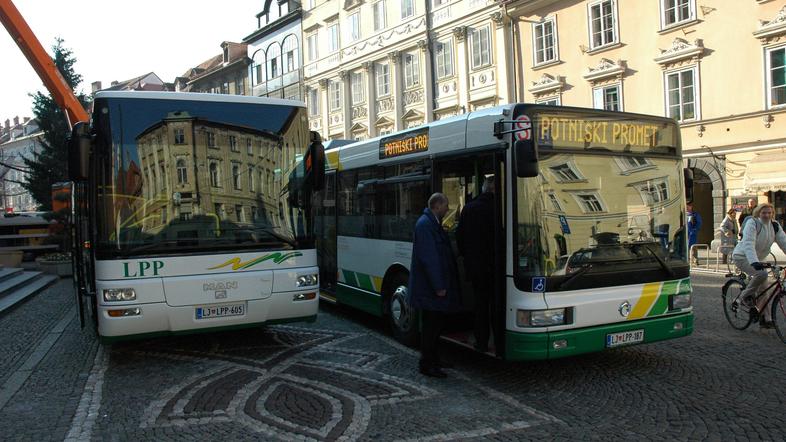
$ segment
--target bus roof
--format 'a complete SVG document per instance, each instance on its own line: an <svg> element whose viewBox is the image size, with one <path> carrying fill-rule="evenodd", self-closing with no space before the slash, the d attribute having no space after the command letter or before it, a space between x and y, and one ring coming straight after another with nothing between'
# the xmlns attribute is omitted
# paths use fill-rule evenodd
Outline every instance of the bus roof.
<svg viewBox="0 0 786 442"><path fill-rule="evenodd" d="M306 108L305 103L301 101L273 98L223 94L197 93L187 92L133 91L98 91L95 97L96 99L105 98L141 99L156 100L177 100L190 101L221 102L255 104L283 105Z"/></svg>

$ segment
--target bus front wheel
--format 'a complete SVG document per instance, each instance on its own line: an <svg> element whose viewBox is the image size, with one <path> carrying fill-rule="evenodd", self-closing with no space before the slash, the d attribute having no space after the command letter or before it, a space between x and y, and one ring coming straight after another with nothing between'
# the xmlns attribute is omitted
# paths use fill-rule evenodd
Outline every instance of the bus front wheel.
<svg viewBox="0 0 786 442"><path fill-rule="evenodd" d="M410 307L408 300L408 277L404 274L399 274L394 277L391 286L392 290L390 294L387 298L388 304L387 309L388 319L394 338L401 343L408 346L413 346L417 345L419 335L418 330L418 317L417 312Z"/></svg>

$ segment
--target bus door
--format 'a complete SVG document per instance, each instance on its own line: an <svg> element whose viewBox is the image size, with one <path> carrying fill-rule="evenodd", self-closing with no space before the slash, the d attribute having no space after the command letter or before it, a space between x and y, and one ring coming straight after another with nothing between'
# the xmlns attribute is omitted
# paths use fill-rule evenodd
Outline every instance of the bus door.
<svg viewBox="0 0 786 442"><path fill-rule="evenodd" d="M316 194L314 205L315 211L315 232L321 290L328 291L327 295L335 295L337 276L337 259L336 212L336 171L326 172L324 189Z"/></svg>
<svg viewBox="0 0 786 442"><path fill-rule="evenodd" d="M443 193L448 197L450 210L443 220L443 227L448 234L456 257L464 309L464 314L456 316L456 321L450 324L446 334L448 339L468 346L475 346L475 323L480 316L476 315L476 297L481 296L489 300L490 305L497 305L501 285L496 280L502 265L495 262L494 280L487 282L488 292L476 294L467 271L469 266L465 262L467 258L460 253L457 235L461 213L465 205L481 194L485 177L493 177L497 188L503 188L498 182L501 168L498 164L498 155L490 153L443 160L435 163L435 190ZM495 229L498 233L502 217L500 192L495 192L494 209L488 221ZM498 334L496 329L499 325L491 318L496 315L489 315L488 320L495 328L494 333L489 332L489 336ZM496 252L501 247L496 240L488 245ZM488 347L490 353L494 353L494 339L490 338ZM466 255L473 252L465 250ZM485 305L482 301L479 305Z"/></svg>

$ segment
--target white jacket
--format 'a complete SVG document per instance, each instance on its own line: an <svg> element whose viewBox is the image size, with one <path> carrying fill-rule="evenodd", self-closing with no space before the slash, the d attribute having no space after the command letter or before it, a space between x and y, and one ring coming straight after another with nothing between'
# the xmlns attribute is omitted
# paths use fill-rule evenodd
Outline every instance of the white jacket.
<svg viewBox="0 0 786 442"><path fill-rule="evenodd" d="M746 219L742 232L743 239L737 244L733 252L733 257L737 258L744 257L750 263L765 261L770 252L771 247L775 241L786 254L786 233L784 233L783 227L779 225L778 233L775 234L772 223L763 223L759 218L750 218L750 221Z"/></svg>

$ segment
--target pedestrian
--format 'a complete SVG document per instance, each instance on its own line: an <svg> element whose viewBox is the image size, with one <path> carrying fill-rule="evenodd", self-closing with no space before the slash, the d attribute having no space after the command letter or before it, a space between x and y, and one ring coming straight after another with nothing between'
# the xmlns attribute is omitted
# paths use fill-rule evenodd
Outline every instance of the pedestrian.
<svg viewBox="0 0 786 442"><path fill-rule="evenodd" d="M755 308L759 315L760 326L764 328L772 328L771 308L770 304L764 305L759 305L756 298L760 289L767 279L769 273L762 263L770 253L773 244L777 243L781 250L786 252L786 237L781 226L777 222L772 220L774 213L774 207L768 203L762 203L755 208L743 229L742 239L734 249L732 257L736 265L750 277L745 289L740 294L741 302Z"/></svg>
<svg viewBox="0 0 786 442"><path fill-rule="evenodd" d="M727 211L726 216L718 228L720 234L721 244L720 251L722 254L722 263L727 265L729 253L736 247L739 230L736 219L736 210L732 208Z"/></svg>
<svg viewBox="0 0 786 442"><path fill-rule="evenodd" d="M694 211L692 202L688 202L686 205L686 210L688 229L688 246L692 256L693 263L697 265L699 264L698 259L698 250L692 247L697 241L697 236L702 223L701 217L699 213Z"/></svg>
<svg viewBox="0 0 786 442"><path fill-rule="evenodd" d="M465 272L472 284L474 303L474 323L475 349L480 352L487 352L490 333L490 318L495 316L491 314L494 304L494 277L495 247L496 243L494 225L495 184L493 175L485 178L482 188L482 193L473 200L466 204L461 213L457 233L457 240L460 253L463 257ZM495 338L495 343L500 342Z"/></svg>
<svg viewBox="0 0 786 442"><path fill-rule="evenodd" d="M756 199L750 198L747 203L747 206L740 212L738 220L739 233L739 237L742 238L742 233L744 226L744 222L748 217L752 215L753 211L756 207L757 203Z"/></svg>
<svg viewBox="0 0 786 442"><path fill-rule="evenodd" d="M444 378L448 375L440 368L447 368L446 364L440 361L438 349L439 337L444 326L447 314L460 310L461 304L458 276L455 258L448 237L441 224L449 209L449 200L443 193L435 193L428 199L428 206L418 220L415 226L409 284L410 305L414 309L419 309L421 321L421 357L419 363L419 372L432 377Z"/></svg>

